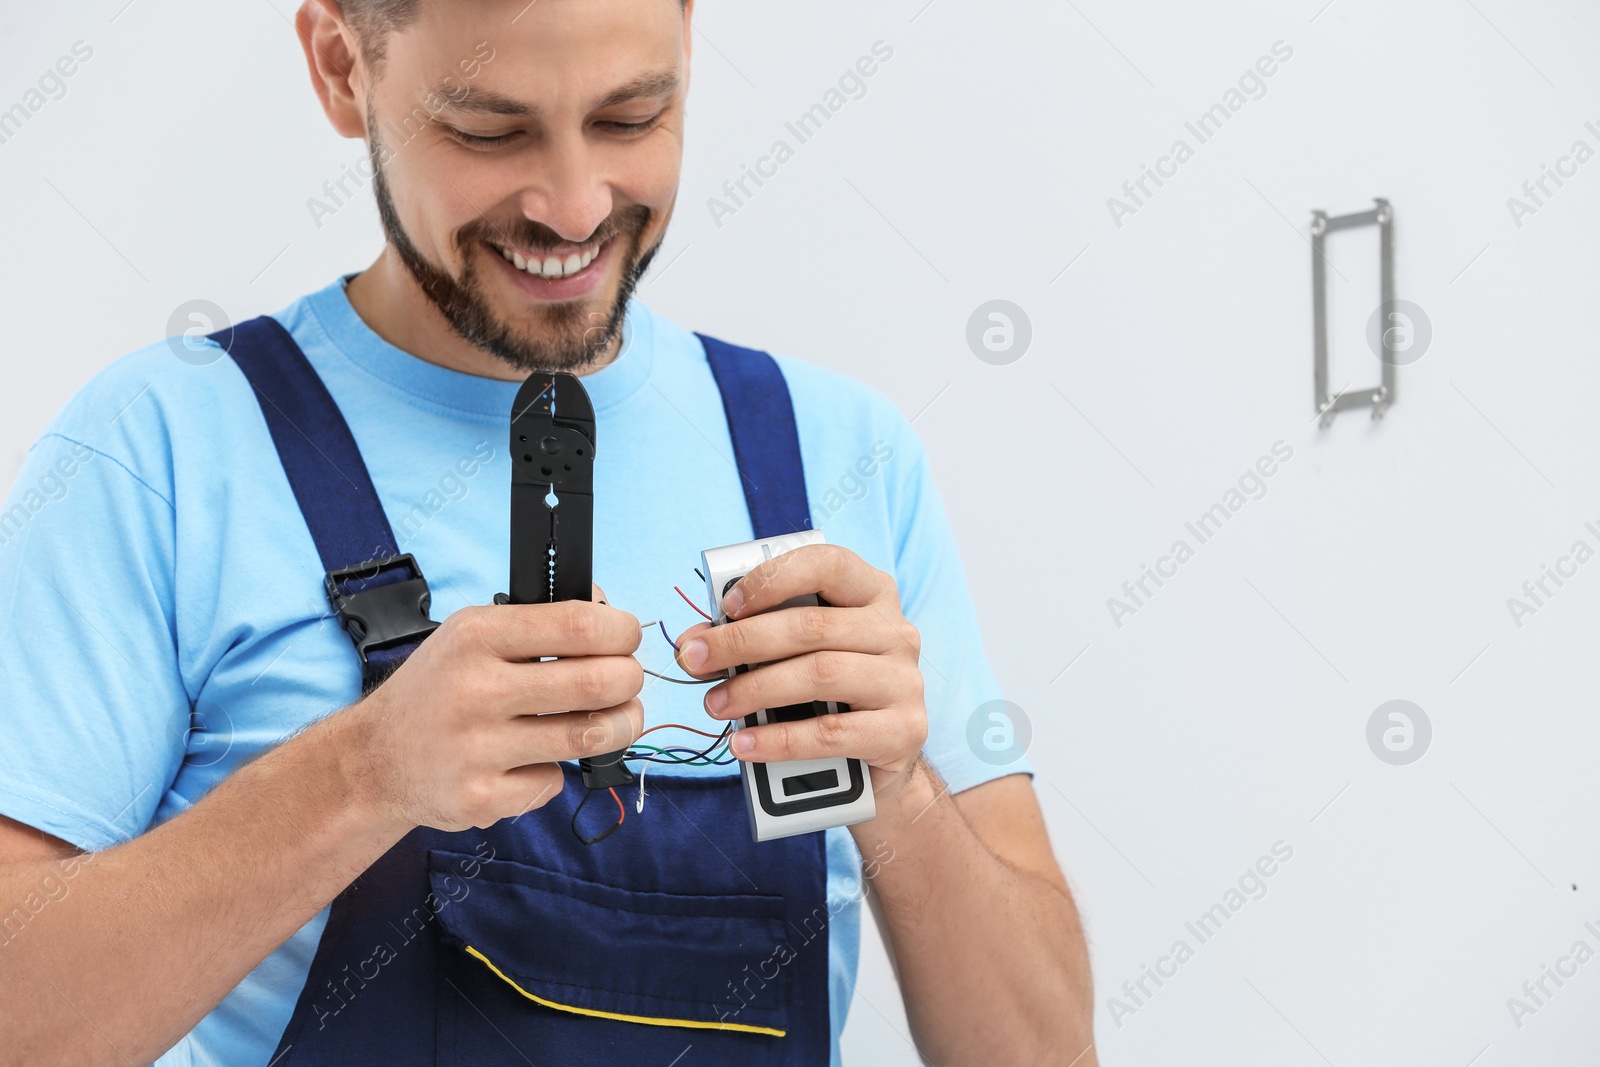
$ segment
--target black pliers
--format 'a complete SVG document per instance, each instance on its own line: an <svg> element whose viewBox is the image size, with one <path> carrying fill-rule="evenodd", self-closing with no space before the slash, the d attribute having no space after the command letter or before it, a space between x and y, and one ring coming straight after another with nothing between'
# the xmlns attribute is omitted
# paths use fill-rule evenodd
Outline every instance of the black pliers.
<svg viewBox="0 0 1600 1067"><path fill-rule="evenodd" d="M528 604L591 599L593 562L595 418L591 400L578 378L570 374L538 372L529 377L519 390L511 412L510 443L512 465L509 603ZM634 777L623 762L626 748L607 754L578 760L584 783L590 790L631 783Z"/></svg>

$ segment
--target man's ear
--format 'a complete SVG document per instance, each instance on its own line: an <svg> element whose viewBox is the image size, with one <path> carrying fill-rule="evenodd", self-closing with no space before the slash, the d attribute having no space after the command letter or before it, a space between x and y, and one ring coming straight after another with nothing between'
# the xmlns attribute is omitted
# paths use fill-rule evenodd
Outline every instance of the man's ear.
<svg viewBox="0 0 1600 1067"><path fill-rule="evenodd" d="M332 125L340 135L349 138L364 138L367 131L364 109L366 87L363 83L365 71L358 62L358 47L354 32L346 22L336 0L305 0L296 15L295 25L307 62L313 86Z"/></svg>

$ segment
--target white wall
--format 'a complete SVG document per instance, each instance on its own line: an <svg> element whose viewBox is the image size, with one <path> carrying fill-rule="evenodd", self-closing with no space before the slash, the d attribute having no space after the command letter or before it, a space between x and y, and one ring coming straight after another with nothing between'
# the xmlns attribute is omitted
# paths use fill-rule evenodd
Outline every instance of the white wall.
<svg viewBox="0 0 1600 1067"><path fill-rule="evenodd" d="M683 324L812 359L870 381L917 418L953 512L996 669L1033 724L1038 793L1091 934L1102 1063L1505 1065L1588 1062L1600 1043L1600 963L1587 963L1518 1027L1506 1002L1580 940L1600 951L1600 855L1595 854L1600 562L1584 566L1519 628L1506 602L1600 522L1594 406L1600 375L1592 313L1599 272L1600 161L1589 161L1518 227L1505 202L1581 140L1600 151L1600 8L1573 0L1519 6L1503 0L964 4L951 0L783 5L702 1L684 185L672 234L643 296ZM380 237L370 203L353 204L317 230L304 203L361 150L330 132L307 86L286 0L220 5L184 0L98 0L84 5L10 5L0 19L0 109L80 39L94 56L0 153L7 388L0 395L0 478L76 384L116 356L163 333L173 307L203 296L242 316L274 308L370 260ZM1309 210L1360 211L1379 195L1395 205L1397 293L1426 309L1433 347L1400 373L1400 401L1380 425L1352 412L1320 431L1311 406ZM705 203L881 39L894 56L778 175L718 227ZM1360 329L1376 300L1375 242L1358 231L1331 243L1336 385L1377 381ZM871 933L845 1051L850 1062L914 1062L891 973ZM1032 348L1007 367L979 362L964 341L968 314L993 297L1017 302L1032 320ZM1368 716L1389 699L1414 700L1433 723L1432 747L1408 766L1381 763L1365 741ZM1280 440L1294 456L1203 546L1183 529ZM1205 145L1185 128L1279 40L1294 53ZM1208 943L1185 929L1279 841L1294 853ZM1196 152L1119 228L1105 201L1182 136ZM1186 535L1196 555L1118 628L1105 602ZM1110 998L1182 939L1196 952L1132 1014L1114 1018Z"/></svg>

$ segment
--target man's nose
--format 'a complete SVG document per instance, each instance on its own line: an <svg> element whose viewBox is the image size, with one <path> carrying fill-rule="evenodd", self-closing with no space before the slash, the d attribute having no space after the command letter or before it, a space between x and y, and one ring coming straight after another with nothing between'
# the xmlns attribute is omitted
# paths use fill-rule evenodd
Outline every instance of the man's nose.
<svg viewBox="0 0 1600 1067"><path fill-rule="evenodd" d="M609 183L599 166L599 160L580 135L554 140L538 160L539 171L520 196L520 205L525 217L544 224L568 241L581 242L591 236L613 210L613 199Z"/></svg>

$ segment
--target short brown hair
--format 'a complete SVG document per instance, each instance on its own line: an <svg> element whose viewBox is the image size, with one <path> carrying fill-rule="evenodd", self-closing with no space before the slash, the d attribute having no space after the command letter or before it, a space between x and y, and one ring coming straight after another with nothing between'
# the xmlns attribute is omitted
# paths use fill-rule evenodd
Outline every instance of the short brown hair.
<svg viewBox="0 0 1600 1067"><path fill-rule="evenodd" d="M415 20L419 12L421 0L337 0L347 21L356 32L363 57L375 75L380 72L385 53L386 40L389 34L404 29ZM687 0L679 0L680 8L686 7Z"/></svg>

